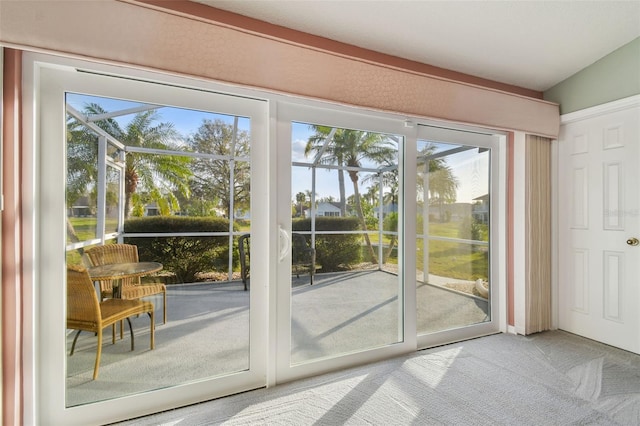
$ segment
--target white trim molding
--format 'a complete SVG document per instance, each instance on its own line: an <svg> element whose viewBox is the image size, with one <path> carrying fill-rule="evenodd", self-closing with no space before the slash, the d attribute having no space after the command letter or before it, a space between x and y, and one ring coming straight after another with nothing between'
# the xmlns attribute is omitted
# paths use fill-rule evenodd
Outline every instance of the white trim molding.
<svg viewBox="0 0 640 426"><path fill-rule="evenodd" d="M581 110L566 114L560 116L560 123L561 125L594 117L607 113L619 111L640 105L640 94L636 95L599 105Z"/></svg>

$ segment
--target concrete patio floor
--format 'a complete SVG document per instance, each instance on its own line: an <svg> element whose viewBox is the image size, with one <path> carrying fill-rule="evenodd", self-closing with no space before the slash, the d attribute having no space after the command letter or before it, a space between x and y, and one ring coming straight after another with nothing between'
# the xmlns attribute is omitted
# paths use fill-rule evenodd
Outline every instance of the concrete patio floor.
<svg viewBox="0 0 640 426"><path fill-rule="evenodd" d="M240 281L171 285L167 287L168 323L156 326L154 351L149 349L149 326L147 316L133 319L135 334L135 351L131 352L127 334L114 345L105 337L98 381L92 380L96 338L89 333L82 333L73 356L67 356L67 405L71 406L143 392L248 369L249 361L249 292L245 292ZM359 271L352 272L317 274L312 287L307 276L292 277L291 363L293 364L396 343L404 338L399 333L400 326L399 281L395 274L381 271ZM450 291L434 285L419 284L417 290L418 330L424 332L455 328L488 320L488 305L486 300ZM67 335L67 349L69 351L74 332Z"/></svg>

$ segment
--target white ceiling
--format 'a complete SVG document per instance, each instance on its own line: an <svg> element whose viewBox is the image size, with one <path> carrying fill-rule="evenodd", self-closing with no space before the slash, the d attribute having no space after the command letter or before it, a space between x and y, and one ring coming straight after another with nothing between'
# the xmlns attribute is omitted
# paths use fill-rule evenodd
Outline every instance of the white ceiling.
<svg viewBox="0 0 640 426"><path fill-rule="evenodd" d="M233 1L197 0L211 6L286 27L388 54L505 83L540 91L544 91L627 43L640 36L640 1L476 1L374 0L237 0Z"/></svg>

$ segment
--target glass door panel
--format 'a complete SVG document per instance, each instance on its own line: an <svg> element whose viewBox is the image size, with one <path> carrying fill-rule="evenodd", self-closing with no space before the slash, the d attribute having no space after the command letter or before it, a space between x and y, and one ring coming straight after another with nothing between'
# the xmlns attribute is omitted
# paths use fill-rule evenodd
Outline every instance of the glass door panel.
<svg viewBox="0 0 640 426"><path fill-rule="evenodd" d="M76 342L76 333L67 333L67 348L74 346L74 354L67 357L66 402L69 407L182 384L197 380L249 370L249 292L243 291L236 248L240 233L251 233L250 194L250 144L251 124L249 118L78 94L67 94L68 109L82 112L68 118L67 146L77 148L68 150L67 196L71 211L67 224L68 235L76 235L91 223L104 223L104 232L118 236L108 244L134 244L140 261L161 262L163 267L162 273L142 278L141 287L160 282L166 286L166 308L160 295L145 297L154 303L156 316L155 349L149 350L149 326L147 317L132 319L136 337L135 351L131 352L128 341L103 346L99 369L99 380L92 380L97 343L93 333L82 333ZM114 166L108 164L104 181L91 172L96 167L75 167L79 150L96 165L96 152L109 153L94 146L106 140L122 149L126 155L114 150L108 161L122 160L124 172L124 196L120 198L121 172ZM96 266L85 258L81 260L82 252L93 248L89 245L79 250L75 246L69 250L68 264L83 264L87 267ZM95 191L105 197L104 208L84 207L80 201L95 198ZM162 324L163 310L167 308L167 324ZM121 216L125 219L123 233L119 221ZM131 380L131 375L141 373L138 380ZM111 297L102 291L101 298ZM210 345L212 337L218 344Z"/></svg>
<svg viewBox="0 0 640 426"><path fill-rule="evenodd" d="M57 424L107 423L259 387L266 384L266 278L269 270L262 264L254 265L252 283L246 290L241 280L237 242L242 235L252 235L254 256L268 258L266 218L250 214L269 205L266 198L255 199L255 192L264 193L268 187L266 166L251 159L265 157L267 112L264 102L179 87L184 81L176 78L173 85L160 85L139 79L117 78L42 65L40 71L39 122L43 129L37 141L38 203L46 213L38 213L38 277L46 277L47 286L37 282L38 349L47 356L38 358L38 417ZM122 298L145 301L153 305L155 317L155 347L151 348L151 325L148 316L131 317L132 335L125 320L123 333L117 323L112 343L112 327L106 327L97 370L98 339L94 331L82 331L76 341L78 322L67 322L69 302L79 294L67 282L67 267L85 268L99 302L120 298L108 286L122 287ZM134 245L139 258L124 255L104 262L160 262L162 271L138 278L91 280L91 270L102 258L88 256L94 248L121 244ZM111 74L122 71L109 68Z"/></svg>
<svg viewBox="0 0 640 426"><path fill-rule="evenodd" d="M320 126L302 122L292 122L291 127L291 233L292 249L289 265L291 271L290 366L386 346L403 341L402 322L402 274L398 274L398 201L400 144L398 136L341 127Z"/></svg>
<svg viewBox="0 0 640 426"><path fill-rule="evenodd" d="M416 286L417 318L417 331L419 335L439 333L492 322L492 294L497 282L493 279L491 250L495 233L492 217L494 197L492 184L496 183L492 142L490 136L450 130L432 129L432 138L422 136L417 143L417 197L416 248L417 282Z"/></svg>

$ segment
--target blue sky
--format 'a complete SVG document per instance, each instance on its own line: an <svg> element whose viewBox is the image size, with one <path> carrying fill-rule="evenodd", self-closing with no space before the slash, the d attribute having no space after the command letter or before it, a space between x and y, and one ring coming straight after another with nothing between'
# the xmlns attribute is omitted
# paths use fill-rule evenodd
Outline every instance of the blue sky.
<svg viewBox="0 0 640 426"><path fill-rule="evenodd" d="M162 122L170 122L174 124L175 130L179 132L182 136L187 137L194 134L205 119L213 120L220 119L232 125L234 116L181 108L167 107L158 108L159 120ZM107 111L116 111L144 105L143 103L69 93L67 95L67 103L74 107L77 111L82 111L87 103L96 103L100 105ZM239 124L239 129L249 131L249 119L244 117L240 117ZM133 115L127 115L116 119L120 125L124 128L129 121L133 118Z"/></svg>

